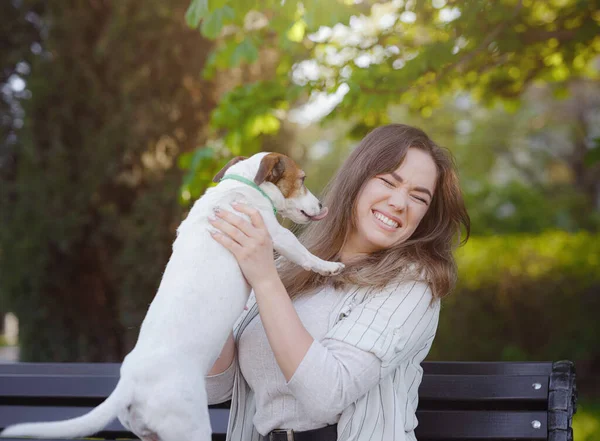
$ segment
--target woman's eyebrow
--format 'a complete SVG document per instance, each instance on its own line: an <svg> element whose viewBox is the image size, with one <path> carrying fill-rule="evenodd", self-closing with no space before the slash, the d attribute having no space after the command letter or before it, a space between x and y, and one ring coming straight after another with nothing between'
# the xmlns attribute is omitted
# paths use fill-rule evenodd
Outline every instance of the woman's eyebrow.
<svg viewBox="0 0 600 441"><path fill-rule="evenodd" d="M418 186L413 188L413 190L427 194L430 198L432 198L432 194L431 193L427 188ZM399 183L403 183L405 181L399 175L394 172L390 172L390 175L396 179Z"/></svg>

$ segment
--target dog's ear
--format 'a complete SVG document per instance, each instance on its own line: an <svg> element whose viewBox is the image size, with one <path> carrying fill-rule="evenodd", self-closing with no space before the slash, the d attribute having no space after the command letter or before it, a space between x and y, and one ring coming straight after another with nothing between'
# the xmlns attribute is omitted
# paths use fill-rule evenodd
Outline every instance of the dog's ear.
<svg viewBox="0 0 600 441"><path fill-rule="evenodd" d="M270 182L275 183L282 178L285 168L285 163L281 159L281 155L275 153L271 153L262 158L257 174L255 175L254 182L258 186L266 180Z"/></svg>
<svg viewBox="0 0 600 441"><path fill-rule="evenodd" d="M232 166L239 162L247 159L247 157L241 156L237 156L230 160L213 178L213 183L218 183L222 178L227 170Z"/></svg>

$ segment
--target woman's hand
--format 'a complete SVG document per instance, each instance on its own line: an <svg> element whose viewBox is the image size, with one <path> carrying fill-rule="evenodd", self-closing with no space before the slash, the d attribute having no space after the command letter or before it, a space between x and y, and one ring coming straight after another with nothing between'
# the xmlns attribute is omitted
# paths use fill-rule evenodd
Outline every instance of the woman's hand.
<svg viewBox="0 0 600 441"><path fill-rule="evenodd" d="M208 216L211 225L220 231L211 231L212 237L231 252L235 257L248 283L255 289L260 282L265 282L274 277L279 278L273 258L273 246L271 238L259 211L245 204L235 202L231 204L234 209L249 216L251 223L239 216L226 210L215 210L215 217Z"/></svg>

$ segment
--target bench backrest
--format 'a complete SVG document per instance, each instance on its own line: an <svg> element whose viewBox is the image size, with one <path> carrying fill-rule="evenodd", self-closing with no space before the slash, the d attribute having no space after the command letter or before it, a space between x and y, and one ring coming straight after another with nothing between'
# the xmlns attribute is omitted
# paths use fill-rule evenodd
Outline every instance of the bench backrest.
<svg viewBox="0 0 600 441"><path fill-rule="evenodd" d="M575 369L570 361L552 363L474 362L423 362L424 376L419 390L418 425L416 434L419 441L448 440L531 440L572 441L572 417L576 409ZM19 363L0 365L0 428L19 422L59 420L81 415L102 402L113 390L118 380L120 364L106 363L95 364L79 363ZM228 402L221 405L211 406L210 413L215 440L224 440L228 417ZM98 436L110 439L134 437L115 420Z"/></svg>

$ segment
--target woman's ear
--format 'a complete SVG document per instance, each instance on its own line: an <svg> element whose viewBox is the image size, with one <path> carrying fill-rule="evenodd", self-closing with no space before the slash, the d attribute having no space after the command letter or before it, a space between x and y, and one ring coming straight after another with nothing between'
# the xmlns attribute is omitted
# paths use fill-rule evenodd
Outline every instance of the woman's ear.
<svg viewBox="0 0 600 441"><path fill-rule="evenodd" d="M218 183L223 177L226 171L232 166L241 161L248 159L247 157L241 156L237 156L230 160L213 178L213 183Z"/></svg>

